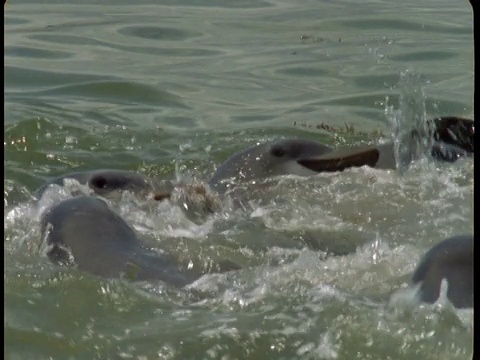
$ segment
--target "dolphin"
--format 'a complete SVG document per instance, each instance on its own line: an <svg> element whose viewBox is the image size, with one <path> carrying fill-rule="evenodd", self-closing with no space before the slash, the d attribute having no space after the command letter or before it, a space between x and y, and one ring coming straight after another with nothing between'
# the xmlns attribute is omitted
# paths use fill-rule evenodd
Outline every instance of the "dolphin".
<svg viewBox="0 0 480 360"><path fill-rule="evenodd" d="M473 254L474 238L473 234L453 236L442 241L431 248L422 258L414 272L411 279L411 283L415 285L420 283L420 300L427 303L433 303L439 298L442 279L446 279L448 284L447 297L452 304L457 308L473 308Z"/></svg>
<svg viewBox="0 0 480 360"><path fill-rule="evenodd" d="M381 144L346 148L334 148L314 141L296 138L277 140L256 145L233 155L218 167L209 181L210 188L223 193L236 181L244 182L282 175L310 176L322 172L333 172L342 171L351 167L367 166L379 169L396 169L400 165L408 164L421 156L420 141L426 135L417 130L412 130L402 137L401 141L402 145L407 151L402 151L400 160L396 158L395 144L391 142ZM454 117L444 117L430 120L426 124L431 128L432 140L430 151L433 158L443 161L454 161L459 158L473 155L473 144L474 124L473 120Z"/></svg>
<svg viewBox="0 0 480 360"><path fill-rule="evenodd" d="M145 176L134 172L119 170L103 169L85 171L68 173L64 175L54 178L44 184L34 192L35 199L40 199L48 187L53 184L63 186L65 179L73 179L77 181L82 185L86 185L97 195L109 198L114 198L124 191L130 191L134 193L148 195L150 192L153 196L153 185L151 180ZM161 193L157 193L155 199L160 201ZM168 197L167 192L164 197Z"/></svg>
<svg viewBox="0 0 480 360"><path fill-rule="evenodd" d="M61 265L75 265L81 270L105 278L113 278L124 277L129 280L135 281L160 280L177 287L182 287L194 281L204 274L193 273L184 270L173 256L145 248L132 228L100 198L89 196L79 196L64 201L48 209L44 214L41 220L42 237L45 241L48 257L53 263Z"/></svg>

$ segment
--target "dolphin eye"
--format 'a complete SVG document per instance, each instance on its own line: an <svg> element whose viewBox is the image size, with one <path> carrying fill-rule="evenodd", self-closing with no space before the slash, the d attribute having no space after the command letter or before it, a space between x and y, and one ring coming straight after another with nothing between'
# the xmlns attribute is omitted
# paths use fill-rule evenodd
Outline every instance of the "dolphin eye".
<svg viewBox="0 0 480 360"><path fill-rule="evenodd" d="M276 157L283 157L286 153L284 149L282 147L278 146L273 146L271 150L271 154Z"/></svg>
<svg viewBox="0 0 480 360"><path fill-rule="evenodd" d="M102 176L96 176L98 177L94 177L90 182L92 186L96 188L103 189L107 187L107 180Z"/></svg>

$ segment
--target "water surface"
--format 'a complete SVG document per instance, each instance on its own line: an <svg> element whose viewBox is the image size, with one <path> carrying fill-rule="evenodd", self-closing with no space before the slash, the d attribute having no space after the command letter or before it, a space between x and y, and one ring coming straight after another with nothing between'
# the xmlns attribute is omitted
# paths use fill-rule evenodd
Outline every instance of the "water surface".
<svg viewBox="0 0 480 360"><path fill-rule="evenodd" d="M100 279L73 269L59 269L50 264L42 252L37 208L32 204L32 192L50 177L72 171L99 168L116 168L141 172L159 179L193 178L204 182L228 155L259 142L292 136L314 139L333 145L351 145L389 139L393 118L408 124L411 119L448 115L473 117L473 26L471 9L467 1L277 1L247 0L239 2L195 0L158 1L11 1L5 6L4 89L4 227L5 355L10 359L294 359L470 359L473 336L472 311L457 311L442 303L434 306L389 306L391 294L404 285L421 256L432 246L448 236L473 231L473 165L470 160L440 166L423 159L404 174L363 168L308 178L285 177L266 190L253 190L245 208L233 208L227 200L219 213L207 218L192 217L180 203L143 207L128 197L113 206L148 241L201 267L208 260L229 259L243 268L224 274L206 275L186 289L177 290L160 283L137 284ZM50 193L41 205L60 200L65 194L60 189ZM327 256L325 249L334 249L338 256ZM346 132L345 124L354 127L356 133ZM321 124L336 131L319 130Z"/></svg>

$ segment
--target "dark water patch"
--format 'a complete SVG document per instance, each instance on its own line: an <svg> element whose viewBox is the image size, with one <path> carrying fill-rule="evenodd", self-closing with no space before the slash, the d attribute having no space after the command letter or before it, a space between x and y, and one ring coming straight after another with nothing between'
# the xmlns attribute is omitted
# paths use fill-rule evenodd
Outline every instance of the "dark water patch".
<svg viewBox="0 0 480 360"><path fill-rule="evenodd" d="M60 23L50 24L46 23L38 24L32 24L32 26L16 28L15 33L29 34L52 33L52 32L65 33L69 31L75 32L79 28L84 28L98 26L102 26L112 24L112 20L103 16L98 16L98 12L86 11L76 11L74 20L69 20L68 17L56 18L65 21Z"/></svg>
<svg viewBox="0 0 480 360"><path fill-rule="evenodd" d="M184 57L210 57L217 56L223 54L223 51L189 48L185 48L171 49L166 48L162 49L156 49L156 53L163 56Z"/></svg>
<svg viewBox="0 0 480 360"><path fill-rule="evenodd" d="M317 106L303 105L289 110L284 113L289 114L295 114L297 113L302 114L306 114L318 112L318 108Z"/></svg>
<svg viewBox="0 0 480 360"><path fill-rule="evenodd" d="M280 69L276 71L276 73L289 75L305 77L320 77L324 76L328 74L328 72L322 69L318 69L305 67L293 67L295 68Z"/></svg>
<svg viewBox="0 0 480 360"><path fill-rule="evenodd" d="M168 48L136 46L127 46L115 44L108 44L108 47L118 50L125 51L137 54L139 53L144 54L152 55L179 57L212 57L222 55L225 53L219 50L204 49L194 48Z"/></svg>
<svg viewBox="0 0 480 360"><path fill-rule="evenodd" d="M8 26L11 25L22 25L31 23L31 21L25 19L19 18L9 17L7 15L4 19L4 25Z"/></svg>
<svg viewBox="0 0 480 360"><path fill-rule="evenodd" d="M82 36L71 35L47 34L33 34L28 36L29 39L51 43L56 44L63 44L71 46L81 46L85 45L104 46L108 45L108 44L97 40Z"/></svg>
<svg viewBox="0 0 480 360"><path fill-rule="evenodd" d="M145 39L154 40L180 41L196 37L201 36L201 33L190 31L181 30L172 28L151 26L130 26L128 27L124 27L118 30L118 34L119 33L126 36L130 36Z"/></svg>
<svg viewBox="0 0 480 360"><path fill-rule="evenodd" d="M39 49L32 48L28 47L14 46L9 46L5 48L5 56L16 57L24 57L38 59L64 59L73 57L74 54L72 53L60 51L55 51Z"/></svg>
<svg viewBox="0 0 480 360"><path fill-rule="evenodd" d="M219 56L225 53L222 51L206 49L190 48L172 48L150 47L129 46L125 46L116 44L109 44L108 47L118 50L130 52L135 54L142 53L140 54L157 55L163 57L171 56L172 57L186 57L190 58L199 57L210 57Z"/></svg>
<svg viewBox="0 0 480 360"><path fill-rule="evenodd" d="M445 60L453 58L459 55L454 53L445 51L419 51L415 52L412 52L400 55L390 56L389 57L391 60L404 62L413 61L432 61Z"/></svg>
<svg viewBox="0 0 480 360"><path fill-rule="evenodd" d="M37 70L6 65L4 68L4 84L5 88L13 89L38 88L45 88L80 82L113 80L115 78L111 76L74 73L63 73L51 71Z"/></svg>
<svg viewBox="0 0 480 360"><path fill-rule="evenodd" d="M124 123L125 125L130 126L132 125L132 121L131 117L136 117L143 114L148 115L149 119L151 116L165 113L165 112L169 110L165 109L159 108L155 106L145 106L141 104L136 105L129 105L119 106L115 108L115 110L127 116L125 117L121 117L125 120ZM146 125L146 123L142 123L142 126Z"/></svg>

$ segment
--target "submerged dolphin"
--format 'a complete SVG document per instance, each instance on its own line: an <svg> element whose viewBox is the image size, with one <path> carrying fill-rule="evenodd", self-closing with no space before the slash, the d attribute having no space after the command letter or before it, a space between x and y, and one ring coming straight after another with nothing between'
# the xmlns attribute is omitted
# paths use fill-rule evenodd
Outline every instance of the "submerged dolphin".
<svg viewBox="0 0 480 360"><path fill-rule="evenodd" d="M194 281L203 274L188 272L182 269L180 265L173 256L163 254L144 248L132 228L101 199L88 196L81 196L66 200L51 208L45 213L41 221L42 233L47 245L49 259L54 263L66 265L74 263L79 269L101 277L112 278L123 276L130 280L160 280L172 285L181 287Z"/></svg>
<svg viewBox="0 0 480 360"><path fill-rule="evenodd" d="M419 157L419 149L421 136L420 132L415 130L410 132L402 138L402 142L407 151L402 152L401 159L397 160L395 154L395 145L391 142L382 144L341 149L334 149L326 145L313 141L301 139L288 139L269 142L257 145L235 154L219 166L209 182L210 187L221 192L227 189L231 180L246 181L289 174L303 176L307 176L322 172L336 172L352 167L368 166L380 169L396 169L399 161L407 164ZM431 119L427 124L432 127L432 134L431 155L436 159L447 161L454 161L458 158L473 155L473 142L474 124L472 120L453 117Z"/></svg>
<svg viewBox="0 0 480 360"><path fill-rule="evenodd" d="M420 297L422 301L429 303L433 303L439 298L442 279L446 279L448 284L447 299L457 308L473 308L473 253L474 239L473 235L460 235L448 238L432 247L423 257L413 274L411 280L413 284L420 284Z"/></svg>
<svg viewBox="0 0 480 360"><path fill-rule="evenodd" d="M83 185L87 185L95 194L106 197L113 197L124 191L130 191L136 193L149 193L153 189L151 180L145 176L137 173L122 170L100 169L99 170L83 171L70 173L54 178L43 185L35 191L34 196L39 200L47 188L52 184L63 185L65 179L74 179Z"/></svg>

